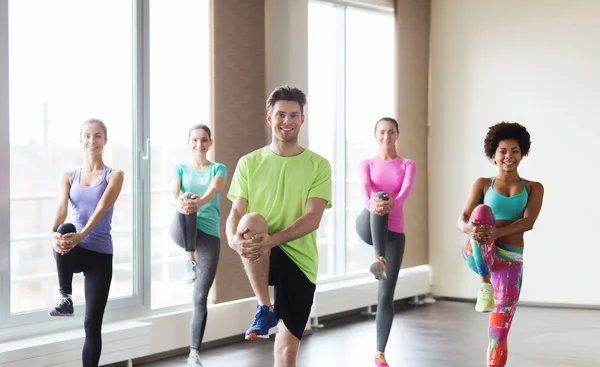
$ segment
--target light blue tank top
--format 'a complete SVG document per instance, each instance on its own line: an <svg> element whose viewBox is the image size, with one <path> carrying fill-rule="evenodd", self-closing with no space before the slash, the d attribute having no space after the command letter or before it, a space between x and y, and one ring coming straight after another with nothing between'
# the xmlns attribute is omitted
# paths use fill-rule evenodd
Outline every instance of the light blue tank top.
<svg viewBox="0 0 600 367"><path fill-rule="evenodd" d="M483 204L488 205L493 211L496 220L505 220L514 221L523 218L525 209L528 202L528 191L522 178L521 180L524 189L517 195L510 197L505 196L500 194L493 189L493 187L495 180L495 176L484 196Z"/></svg>
<svg viewBox="0 0 600 367"><path fill-rule="evenodd" d="M74 170L69 195L73 210L73 216L72 221L76 228L78 233L83 229L94 212L98 204L108 185L107 177L112 169L105 166L100 182L96 185L92 186L84 186L80 184L80 180L81 168ZM113 254L113 243L111 233L111 225L114 207L109 208L100 221L96 226L78 246L86 249L92 251L109 254Z"/></svg>

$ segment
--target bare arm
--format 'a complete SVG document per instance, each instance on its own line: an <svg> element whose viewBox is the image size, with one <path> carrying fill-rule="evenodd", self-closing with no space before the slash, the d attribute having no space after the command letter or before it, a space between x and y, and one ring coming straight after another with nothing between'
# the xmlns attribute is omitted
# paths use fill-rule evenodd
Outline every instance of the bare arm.
<svg viewBox="0 0 600 367"><path fill-rule="evenodd" d="M124 179L124 173L119 170L113 170L109 175L107 179L108 181L108 185L98 204L97 205L95 210L84 227L81 232L82 235L86 236L95 228L109 208L113 206L120 194Z"/></svg>
<svg viewBox="0 0 600 367"><path fill-rule="evenodd" d="M52 224L52 233L56 232L59 226L64 223L68 213L68 207L69 193L73 171L69 171L62 174L59 181L59 194L57 206L55 212L54 218Z"/></svg>
<svg viewBox="0 0 600 367"><path fill-rule="evenodd" d="M239 246L234 240L237 236L238 224L241 218L246 214L247 208L247 199L240 197L236 197L233 201L232 207L229 215L226 222L226 234L229 246L233 249L237 251Z"/></svg>
<svg viewBox="0 0 600 367"><path fill-rule="evenodd" d="M210 186L204 194L200 199L199 207L208 203L213 200L215 196L224 190L225 184L225 180L219 176L215 176L211 182Z"/></svg>
<svg viewBox="0 0 600 367"><path fill-rule="evenodd" d="M178 177L173 177L170 182L170 190L172 194L172 197L169 201L175 208L179 208L180 197L181 193L180 191L181 185L181 179Z"/></svg>
<svg viewBox="0 0 600 367"><path fill-rule="evenodd" d="M463 210L460 215L458 219L457 226L460 231L466 234L470 234L469 221L472 212L477 206L483 202L483 192L485 180L484 178L479 178L473 184L468 198Z"/></svg>
<svg viewBox="0 0 600 367"><path fill-rule="evenodd" d="M279 232L273 234L269 237L268 244L269 247L274 247L280 244L292 241L302 237L318 229L327 204L326 200L319 198L309 198L306 203L306 210L305 214L292 223L289 227Z"/></svg>
<svg viewBox="0 0 600 367"><path fill-rule="evenodd" d="M524 212L524 217L516 221L505 227L494 229L494 237L499 238L516 233L523 233L532 229L538 217L542 207L544 192L544 188L542 184L538 182L533 182L531 191L527 205Z"/></svg>

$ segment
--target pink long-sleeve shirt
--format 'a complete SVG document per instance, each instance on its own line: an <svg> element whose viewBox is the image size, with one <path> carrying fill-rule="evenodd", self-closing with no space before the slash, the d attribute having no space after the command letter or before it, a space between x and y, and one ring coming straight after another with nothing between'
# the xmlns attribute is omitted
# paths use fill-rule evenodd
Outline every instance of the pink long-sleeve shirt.
<svg viewBox="0 0 600 367"><path fill-rule="evenodd" d="M375 157L368 160L362 161L360 166L361 172L361 179L363 199L366 207L369 201L377 192L386 192L388 196L394 200L394 210L389 213L388 222L388 229L393 232L400 233L404 233L404 214L403 205L410 194L415 182L416 176L416 166L415 161L401 157L398 157L393 160L388 161Z"/></svg>

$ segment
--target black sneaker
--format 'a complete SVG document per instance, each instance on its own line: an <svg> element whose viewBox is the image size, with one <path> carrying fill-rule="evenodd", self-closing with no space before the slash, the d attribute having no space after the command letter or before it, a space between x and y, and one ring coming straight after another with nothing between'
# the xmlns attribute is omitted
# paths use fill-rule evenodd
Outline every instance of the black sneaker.
<svg viewBox="0 0 600 367"><path fill-rule="evenodd" d="M55 306L49 310L48 314L51 316L74 316L74 307L71 298L66 295L61 294L59 300Z"/></svg>

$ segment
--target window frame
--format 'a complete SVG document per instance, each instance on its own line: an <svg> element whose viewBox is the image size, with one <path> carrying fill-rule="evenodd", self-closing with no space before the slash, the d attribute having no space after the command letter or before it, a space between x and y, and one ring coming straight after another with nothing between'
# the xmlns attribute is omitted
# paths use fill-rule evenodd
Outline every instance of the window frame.
<svg viewBox="0 0 600 367"><path fill-rule="evenodd" d="M351 279L361 277L368 273L367 269L356 271L347 272L347 241L355 237L347 236L347 226L348 212L354 211L357 207L348 207L346 197L348 183L354 182L354 179L347 179L346 160L347 139L346 134L346 112L347 108L346 97L346 13L348 9L374 13L379 15L394 16L394 9L367 1L323 0L308 0L308 6L312 3L333 6L336 11L336 83L336 115L334 123L334 155L332 164L333 200L334 204L332 221L334 228L332 238L328 239L330 245L333 249L333 255L328 265L334 271L330 271L328 276L319 279L318 284L326 284L342 279Z"/></svg>
<svg viewBox="0 0 600 367"><path fill-rule="evenodd" d="M184 304L151 309L151 302L151 219L151 198L155 191L151 187L150 122L150 41L149 36L150 0L130 0L132 8L132 103L132 190L122 190L122 195L133 196L133 213L131 233L133 241L132 268L133 274L132 295L109 300L107 304L104 323L135 319L189 310L192 300ZM81 328L81 318L52 318L47 315L47 310L43 309L15 314L11 314L11 263L10 208L11 204L10 185L10 143L9 130L10 126L9 97L9 0L0 0L0 172L7 173L0 175L0 342L66 329ZM75 314L84 315L86 305L76 305ZM210 1L206 0L206 6L211 9ZM33 236L43 238L44 234L35 234ZM40 196L36 192L28 196ZM206 49L207 57L210 51Z"/></svg>

